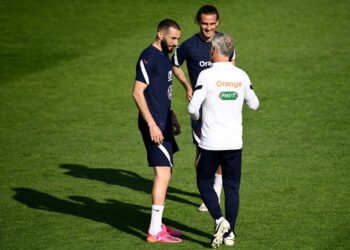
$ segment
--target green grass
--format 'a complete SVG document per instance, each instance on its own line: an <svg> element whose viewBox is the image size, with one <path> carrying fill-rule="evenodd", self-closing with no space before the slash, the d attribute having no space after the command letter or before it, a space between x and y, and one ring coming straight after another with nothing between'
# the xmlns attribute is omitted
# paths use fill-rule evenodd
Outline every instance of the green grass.
<svg viewBox="0 0 350 250"><path fill-rule="evenodd" d="M144 240L150 217L150 194L153 175L147 165L144 147L136 125L137 110L131 96L135 73L135 64L141 50L154 40L156 26L159 20L170 17L178 21L183 28L183 41L199 29L192 20L202 1L14 1L3 0L0 6L0 249L164 249L164 245L147 244ZM220 30L235 36L238 65L248 72L261 102L260 110L256 112L244 111L244 153L240 211L237 223L237 249L350 249L349 183L350 89L348 81L350 77L350 3L346 1L309 0L255 1L209 1L217 6L221 15ZM185 232L184 244L165 246L170 249L206 249L212 230L212 220L208 214L200 214L195 210L200 201L196 187L193 163L194 149L191 140L184 90L175 79L173 104L184 132L177 138L181 151L175 155L175 167L165 212L165 222Z"/></svg>

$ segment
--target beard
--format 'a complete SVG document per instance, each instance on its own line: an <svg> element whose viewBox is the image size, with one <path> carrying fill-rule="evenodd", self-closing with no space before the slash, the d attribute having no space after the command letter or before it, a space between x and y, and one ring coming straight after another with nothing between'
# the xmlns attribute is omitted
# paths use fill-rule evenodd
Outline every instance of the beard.
<svg viewBox="0 0 350 250"><path fill-rule="evenodd" d="M173 51L173 48L170 48L168 42L167 44L166 40L161 40L161 43L162 51L169 53Z"/></svg>

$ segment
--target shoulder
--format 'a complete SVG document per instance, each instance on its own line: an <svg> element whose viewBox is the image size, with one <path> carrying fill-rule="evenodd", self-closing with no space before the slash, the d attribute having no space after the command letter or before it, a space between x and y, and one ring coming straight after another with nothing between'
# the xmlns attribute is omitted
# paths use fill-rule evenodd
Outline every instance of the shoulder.
<svg viewBox="0 0 350 250"><path fill-rule="evenodd" d="M149 66L151 65L155 65L164 62L160 59L165 58L156 48L151 45L150 46L143 50L140 56L139 61L143 61L144 64Z"/></svg>
<svg viewBox="0 0 350 250"><path fill-rule="evenodd" d="M142 51L140 57L145 58L153 57L155 54L155 50L151 44L150 46L149 46Z"/></svg>
<svg viewBox="0 0 350 250"><path fill-rule="evenodd" d="M198 33L190 37L182 43L180 47L189 48L191 48L201 40Z"/></svg>
<svg viewBox="0 0 350 250"><path fill-rule="evenodd" d="M205 69L200 72L198 76L198 79L202 78L200 79L202 79L210 77L212 75L217 75L213 72L213 68L211 67L206 69Z"/></svg>
<svg viewBox="0 0 350 250"><path fill-rule="evenodd" d="M243 69L239 68L236 66L234 66L234 69L237 76L241 79L242 79L243 84L246 85L250 85L251 83L250 78L247 73Z"/></svg>
<svg viewBox="0 0 350 250"><path fill-rule="evenodd" d="M243 76L248 77L248 74L242 69L236 66L233 66L234 70L238 73L236 74L241 74Z"/></svg>

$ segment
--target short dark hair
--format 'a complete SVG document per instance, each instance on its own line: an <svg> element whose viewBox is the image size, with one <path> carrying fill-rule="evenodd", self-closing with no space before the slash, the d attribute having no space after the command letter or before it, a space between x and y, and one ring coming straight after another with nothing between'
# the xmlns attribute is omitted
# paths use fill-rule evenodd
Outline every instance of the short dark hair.
<svg viewBox="0 0 350 250"><path fill-rule="evenodd" d="M195 21L199 24L200 23L201 15L204 14L208 15L212 14L216 14L217 18L218 21L219 19L219 13L216 7L212 5L204 5L198 10Z"/></svg>
<svg viewBox="0 0 350 250"><path fill-rule="evenodd" d="M172 27L178 30L181 30L181 28L179 24L175 21L171 19L165 19L161 21L160 21L157 28L157 32L161 31L162 30L167 30L165 31L169 30L170 27Z"/></svg>

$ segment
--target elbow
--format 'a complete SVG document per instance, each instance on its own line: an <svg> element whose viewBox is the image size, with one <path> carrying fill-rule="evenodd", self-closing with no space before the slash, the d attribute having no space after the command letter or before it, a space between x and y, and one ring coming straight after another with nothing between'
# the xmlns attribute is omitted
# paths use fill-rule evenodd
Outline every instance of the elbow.
<svg viewBox="0 0 350 250"><path fill-rule="evenodd" d="M260 104L258 98L254 104L253 102L253 105L251 107L252 110L256 111L259 107Z"/></svg>
<svg viewBox="0 0 350 250"><path fill-rule="evenodd" d="M199 118L199 113L195 107L195 106L190 103L188 106L188 111L190 115L192 120L198 120Z"/></svg>
<svg viewBox="0 0 350 250"><path fill-rule="evenodd" d="M172 66L172 72L174 73L175 77L177 77L178 79L179 75L179 67L177 66Z"/></svg>
<svg viewBox="0 0 350 250"><path fill-rule="evenodd" d="M132 97L135 101L138 100L140 95L139 92L138 92L134 90L132 92Z"/></svg>
<svg viewBox="0 0 350 250"><path fill-rule="evenodd" d="M192 105L190 105L192 104L188 105L187 110L190 115L193 114L194 111Z"/></svg>
<svg viewBox="0 0 350 250"><path fill-rule="evenodd" d="M250 109L255 111L256 110L259 108L259 102L258 98L253 98L255 99L246 100L245 102L246 104L249 108Z"/></svg>
<svg viewBox="0 0 350 250"><path fill-rule="evenodd" d="M194 114L195 112L194 106L190 103L188 106L188 111L190 115Z"/></svg>

